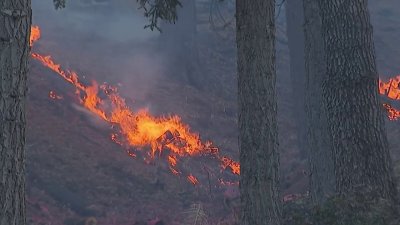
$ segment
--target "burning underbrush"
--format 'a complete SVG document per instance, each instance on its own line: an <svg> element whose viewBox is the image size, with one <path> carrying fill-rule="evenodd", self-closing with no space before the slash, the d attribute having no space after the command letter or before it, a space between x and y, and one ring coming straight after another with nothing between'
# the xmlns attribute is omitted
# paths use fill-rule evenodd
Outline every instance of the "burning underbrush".
<svg viewBox="0 0 400 225"><path fill-rule="evenodd" d="M117 88L107 84L99 85L95 80L89 85L83 83L76 72L69 70L63 70L59 64L55 63L51 56L45 56L35 53L31 53L32 57L42 63L45 67L49 68L75 87L75 93L78 98L81 105L95 116L110 124L112 131L110 139L125 148L129 156L142 159L149 164L157 156L166 160L169 165L169 169L174 175L186 177L188 181L195 185L199 184L199 179L189 171L182 171L183 166L178 166L184 158L191 157L206 157L218 161L221 167L221 172L228 169L235 175L239 175L240 171L238 163L226 156L221 156L218 148L208 141L203 142L198 134L191 132L189 126L181 122L181 118L177 115L157 117L152 116L146 109L142 109L135 112L131 110L124 100L118 93ZM34 26L31 31L31 45L40 38L40 29ZM61 97L56 95L52 90L49 95L53 99L61 99ZM208 171L208 179L210 179L210 171ZM217 180L224 179L221 175ZM217 176L215 172L211 175ZM195 160L200 162L205 160ZM225 185L221 181L220 184Z"/></svg>
<svg viewBox="0 0 400 225"><path fill-rule="evenodd" d="M230 210L223 207L223 192L228 187L237 186L239 167L238 163L223 154L210 142L203 142L198 134L191 131L188 125L183 124L181 118L175 115L161 116L154 116L144 109L133 111L119 94L117 89L107 84L100 85L95 82L89 82L73 71L62 69L51 57L32 52L32 58L51 70L43 70L34 62L33 70L36 78L31 87L47 97L46 101L36 96L30 96L31 107L34 112L30 117L32 121L38 120L39 116L51 111L55 115L47 115L47 119L36 125L36 130L28 141L28 149L44 153L38 159L31 155L28 179L33 186L29 188L30 196L41 196L45 199L51 199L66 205L59 205L59 209L51 213L56 215L64 209L69 211L68 217L85 217L90 216L112 218L112 214L127 215L125 220L128 225L137 218L154 218L159 215L169 222L181 217L180 212L176 215L167 215L159 209L175 209L184 208L196 201L200 201L209 204L216 201L220 203L211 214L225 215ZM43 77L55 73L72 85L72 92L70 87L59 85L59 77ZM45 208L53 209L45 205L31 208L31 212L48 217L41 211ZM40 29L32 28L32 44L40 38ZM126 151L125 157L114 151L106 153L100 149L122 149ZM50 134L51 140L35 135L38 130ZM50 178L50 174L64 174L67 170L70 177ZM94 175L80 178L78 168ZM114 204L120 205L117 212L106 210ZM108 159L107 162L95 163L92 158ZM95 198L94 193L102 193L103 198ZM67 125L62 125L60 119L69 121ZM77 151L74 146L80 146L81 151ZM129 196L122 201L120 196ZM30 202L36 202L35 198L30 198ZM124 224L120 217L118 224ZM105 139L101 135L107 135L109 139ZM57 146L48 144L57 142ZM45 160L48 155L52 160ZM136 163L132 164L133 157ZM126 201L135 201L133 204ZM87 163L81 164L85 159Z"/></svg>
<svg viewBox="0 0 400 225"><path fill-rule="evenodd" d="M143 110L135 110L146 104L137 104L128 100L120 102L119 93L126 93L110 85L120 81L107 77L112 71L102 71L104 77L96 77L98 81L107 80L108 84L95 83L77 74L97 74L101 70L87 65L89 61L96 61L97 57L78 57L72 67L78 69L75 73L67 63L61 67L56 62L69 62L65 55L70 54L77 58L76 52L62 51L71 46L65 43L57 48L46 40L35 44L33 52L55 53L54 59L37 54L33 55L39 60L32 60L32 67L30 87L34 93L30 95L28 128L29 132L27 151L28 155L28 211L31 224L82 224L89 218L95 217L99 225L121 225L146 224L156 221L159 217L167 224L179 224L172 221L182 221L186 210L195 202L202 202L207 213L214 221L234 218L238 199L237 184L238 177L233 170L235 163L229 159L237 157L235 104L214 97L208 93L201 93L171 82L160 82L150 95L157 102L163 102L161 109L177 113L180 117L166 116ZM280 101L279 116L283 171L282 180L284 193L304 193L306 186L306 177L299 168L306 162L299 162L296 150L293 121L287 112L291 110L290 99L292 98L286 80L278 84L278 91L287 91L287 96ZM137 117L144 119L138 122L151 127L160 127L160 121L169 121L161 130L141 136L149 138L144 143L130 137L131 126L122 126L118 123L126 121L137 123ZM189 121L192 129L201 131L202 140L212 140L228 152L222 152L232 157L224 158L220 151L210 142L203 141L197 142L187 141L185 134L200 140L200 135L193 133L187 125L174 130L170 126L183 125L182 121ZM393 82L387 87L388 80L383 79L380 86L381 95L387 95L384 102L395 109L400 107L391 98L394 87ZM34 28L38 32L32 32L33 36L32 44L40 38L39 28ZM389 133L394 141L398 137L398 127ZM127 116L122 119L111 112L113 108ZM213 67L217 75L221 75L221 71L212 62L209 67ZM392 150L398 146L392 140ZM286 52L285 57L281 57L281 61L287 59ZM289 61L283 62L285 69ZM66 82L60 82L60 75ZM192 154L202 150L201 154ZM111 56L101 56L107 59Z"/></svg>

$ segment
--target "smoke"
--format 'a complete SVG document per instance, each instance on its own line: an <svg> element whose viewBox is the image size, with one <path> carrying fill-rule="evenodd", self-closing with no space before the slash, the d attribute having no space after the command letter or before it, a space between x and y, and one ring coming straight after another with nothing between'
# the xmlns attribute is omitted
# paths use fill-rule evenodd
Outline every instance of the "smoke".
<svg viewBox="0 0 400 225"><path fill-rule="evenodd" d="M93 116L93 115L90 111L83 107L79 105L73 103L72 102L71 107L77 111L83 116L85 120L89 122L88 124L93 127L99 130L108 131L109 131L110 127L109 123L105 121L98 117Z"/></svg>
<svg viewBox="0 0 400 225"><path fill-rule="evenodd" d="M142 28L149 22L144 17L142 12L137 10L136 1L115 0L111 1L82 0L78 1L67 1L67 8L60 10L55 10L52 1L32 1L33 15L33 24L41 26L42 38L35 47L35 51L53 55L64 68L74 70L85 77L88 83L92 80L96 80L100 83L105 82L118 87L122 96L128 99L136 102L135 107L146 107L151 109L151 104L148 99L148 95L156 89L159 81L165 74L165 56L156 49L156 39L160 33Z"/></svg>

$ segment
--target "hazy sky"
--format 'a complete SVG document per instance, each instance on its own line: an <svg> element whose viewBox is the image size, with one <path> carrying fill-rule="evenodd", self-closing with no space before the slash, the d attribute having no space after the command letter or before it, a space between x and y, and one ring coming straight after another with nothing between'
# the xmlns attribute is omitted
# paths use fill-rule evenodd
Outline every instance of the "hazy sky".
<svg viewBox="0 0 400 225"><path fill-rule="evenodd" d="M127 7L123 0L115 0L105 6L90 7L75 0L67 0L67 8L56 11L51 0L44 1L38 0L32 2L33 14L33 25L39 25L42 31L42 38L34 51L52 55L65 69L71 69L82 73L91 79L96 79L99 83L106 82L115 85L121 83L120 93L126 98L141 102L144 106L156 104L148 101L147 95L155 90L155 86L161 76L166 76L164 66L165 56L156 49L156 37L160 35L158 31L151 31L143 27L148 23L142 11L137 10L137 6Z"/></svg>
<svg viewBox="0 0 400 225"><path fill-rule="evenodd" d="M129 8L124 5L118 3L118 1L112 1L106 6L91 7L83 4L75 0L67 0L67 7L64 9L56 11L53 5L53 1L49 0L45 1L41 0L32 1L33 15L33 23L35 23L45 27L49 27L69 29L79 32L92 32L103 37L121 41L137 41L145 39L151 36L157 35L157 33L148 30L144 30L143 27L147 22L141 11L134 9L138 7L131 7Z"/></svg>

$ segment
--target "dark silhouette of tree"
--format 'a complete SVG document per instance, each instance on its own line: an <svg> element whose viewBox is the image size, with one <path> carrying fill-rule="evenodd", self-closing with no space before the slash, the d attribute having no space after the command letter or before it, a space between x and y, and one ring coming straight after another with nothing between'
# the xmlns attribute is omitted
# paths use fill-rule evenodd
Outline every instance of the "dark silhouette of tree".
<svg viewBox="0 0 400 225"><path fill-rule="evenodd" d="M300 153L300 156L306 158L308 150L306 121L305 98L305 84L306 80L305 73L304 50L304 31L303 26L304 22L303 5L303 1L295 0L285 0L286 11L286 30L288 41L290 64L290 74L292 90L293 94L292 97L294 101L292 116L296 123L297 142Z"/></svg>
<svg viewBox="0 0 400 225"><path fill-rule="evenodd" d="M237 0L236 7L237 28L238 70L239 108L240 152L241 174L240 184L242 208L241 225L267 224L276 225L281 224L281 203L279 189L279 163L277 121L277 101L275 87L276 80L275 59L275 0ZM150 23L147 27L151 29L155 28L159 29L158 24L159 19L169 22L175 22L179 13L177 7L181 5L178 0L157 0L153 2L161 4L149 4L150 0L138 0L145 12L145 16L149 18Z"/></svg>
<svg viewBox="0 0 400 225"><path fill-rule="evenodd" d="M31 22L31 0L2 0L0 3L0 210L0 225L26 225L25 206L25 151L24 153L26 124L25 115L25 104L27 89L26 83L27 77L29 50L29 42Z"/></svg>
<svg viewBox="0 0 400 225"><path fill-rule="evenodd" d="M197 40L197 25L196 2L195 0L186 0L182 7L177 8L177 16L180 18L173 24L166 22L161 23L161 33L159 39L160 48L168 55L169 60L168 65L170 74L173 74L176 79L199 89L202 88L202 84L204 79L200 71Z"/></svg>
<svg viewBox="0 0 400 225"><path fill-rule="evenodd" d="M277 225L281 223L281 212L279 188L279 155L278 151L277 116L276 80L275 59L275 0L236 0L237 49L239 121L239 142L241 173L240 181L241 209L242 213L240 224L245 225L267 224L272 225Z"/></svg>
<svg viewBox="0 0 400 225"><path fill-rule="evenodd" d="M397 192L393 176L391 159L389 152L383 114L378 93L378 78L373 41L373 33L366 0L356 0L352 1L342 0L318 0L322 21L322 31L326 61L327 74L324 78L322 87L329 127L333 141L333 147L334 167L336 179L336 190L339 195L346 196L355 192L367 194L373 191L377 197L394 201L397 197Z"/></svg>
<svg viewBox="0 0 400 225"><path fill-rule="evenodd" d="M236 14L238 71L239 111L239 142L241 170L240 186L241 198L241 225L267 224L276 225L281 224L281 203L279 189L279 161L277 129L277 101L275 87L276 80L275 59L275 0L236 0ZM148 14L152 24L156 21L154 14ZM176 7L170 9L176 13ZM169 22L175 20L170 18Z"/></svg>
<svg viewBox="0 0 400 225"><path fill-rule="evenodd" d="M304 0L303 4L304 12L305 57L306 78L305 91L306 97L307 141L309 160L310 195L314 203L321 204L326 200L327 196L333 194L335 185L333 165L332 144L331 136L328 129L326 111L323 103L322 90L322 83L326 76L326 65L323 40L322 37L322 24L317 2L314 0Z"/></svg>

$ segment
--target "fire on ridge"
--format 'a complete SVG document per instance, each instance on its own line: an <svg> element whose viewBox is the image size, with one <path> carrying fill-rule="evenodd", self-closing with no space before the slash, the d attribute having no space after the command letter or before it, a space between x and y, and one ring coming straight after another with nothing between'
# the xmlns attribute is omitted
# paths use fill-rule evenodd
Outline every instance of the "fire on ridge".
<svg viewBox="0 0 400 225"><path fill-rule="evenodd" d="M62 69L60 65L54 62L51 56L44 56L33 52L31 56L56 73L76 88L75 92L80 102L85 108L105 121L119 128L117 133L111 133L111 140L122 146L129 146L134 147L140 150L150 147L150 151L146 153L150 160L154 158L158 153L160 156L165 149L169 150L167 160L171 172L176 175L182 175L177 166L180 158L205 155L210 156L218 161L223 170L229 168L232 173L236 175L240 175L240 164L226 156L221 156L218 148L214 146L211 142L202 142L198 134L191 132L189 126L183 123L178 115L163 117L155 117L145 110L140 110L135 113L126 105L125 101L118 93L118 89L107 84L100 85L94 80L90 86L86 86L80 82L77 72ZM393 100L400 100L400 75L386 81L379 80L379 93ZM390 120L396 120L400 118L400 111L390 105L384 102L383 106L387 111ZM40 39L40 28L36 25L31 27L30 45L33 46L34 42ZM186 175L187 180L195 185L199 183L198 179L190 173ZM49 95L52 99L62 99L62 97L55 94L52 90ZM101 99L98 95L100 91L106 94L107 99ZM135 153L128 152L129 156L136 157ZM221 178L220 183L224 184Z"/></svg>
<svg viewBox="0 0 400 225"><path fill-rule="evenodd" d="M235 175L240 175L240 167L239 163L227 157L220 154L219 149L210 142L203 142L200 138L199 134L191 132L189 126L183 123L178 115L156 117L151 115L148 111L142 109L137 112L132 111L126 104L124 99L118 93L117 88L106 84L100 85L94 80L90 86L85 85L80 81L77 73L69 70L63 70L60 65L53 60L50 55L46 56L35 53L31 53L32 57L42 63L44 66L53 71L75 87L75 93L81 104L83 106L92 113L117 128L117 131L111 134L111 140L122 146L129 147L144 151L146 156L148 160L154 159L158 153L159 156L168 149L167 162L172 173L181 176L186 176L187 180L195 185L199 184L198 179L190 173L184 174L178 169L179 160L186 157L207 156L217 160L223 170L228 169ZM31 29L30 45L33 46L34 42L40 39L40 28L34 25ZM52 99L61 99L61 96L56 95L52 90L49 95ZM105 94L107 98L101 98L99 95L100 91ZM136 153L128 151L129 156L136 157ZM146 149L150 149L150 151L145 151Z"/></svg>

